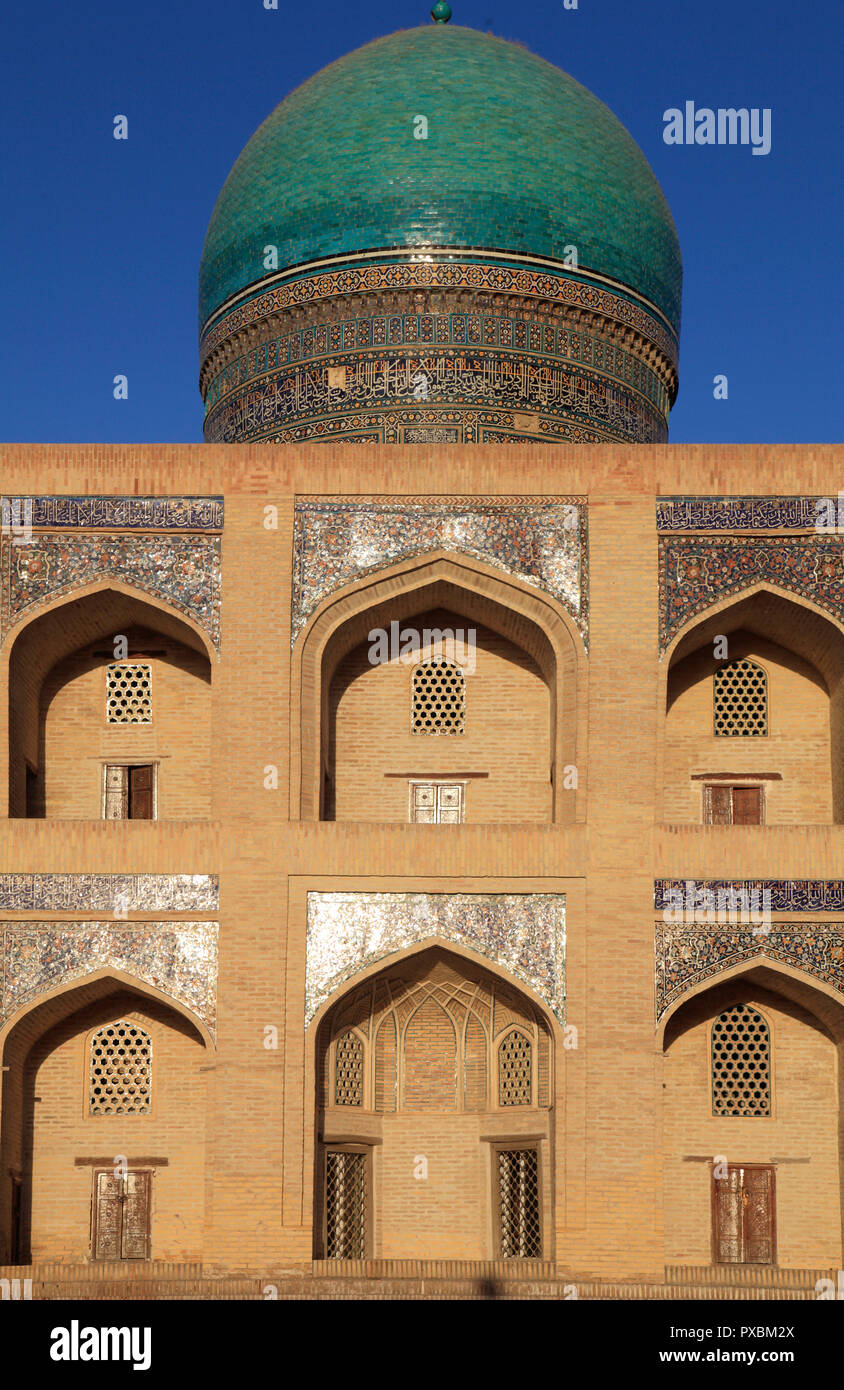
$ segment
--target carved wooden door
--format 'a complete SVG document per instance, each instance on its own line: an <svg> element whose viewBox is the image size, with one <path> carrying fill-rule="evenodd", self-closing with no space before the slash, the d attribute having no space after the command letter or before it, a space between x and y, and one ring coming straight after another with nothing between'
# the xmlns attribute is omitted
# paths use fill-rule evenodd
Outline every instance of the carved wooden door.
<svg viewBox="0 0 844 1390"><path fill-rule="evenodd" d="M150 1243L151 1172L143 1170L130 1170L125 1177L117 1177L112 1171L100 1171L95 1174L93 1255L96 1260L148 1259Z"/></svg>
<svg viewBox="0 0 844 1390"><path fill-rule="evenodd" d="M721 1263L773 1264L775 1259L775 1195L774 1168L765 1166L728 1166L726 1177L715 1177L714 1182L713 1205L715 1261Z"/></svg>

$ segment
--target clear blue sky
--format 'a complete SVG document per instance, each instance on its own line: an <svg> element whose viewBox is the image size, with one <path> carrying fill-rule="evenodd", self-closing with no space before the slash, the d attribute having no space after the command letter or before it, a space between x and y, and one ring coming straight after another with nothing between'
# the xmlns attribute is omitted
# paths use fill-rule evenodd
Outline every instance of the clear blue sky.
<svg viewBox="0 0 844 1390"><path fill-rule="evenodd" d="M287 92L322 66L372 38L428 19L426 0L297 0L267 12L261 0L73 0L61 5L8 0L3 19L2 145L0 435L8 441L189 441L201 439L202 408L197 388L196 280L206 225L218 191L249 135ZM455 21L515 39L575 76L609 105L642 147L668 196L683 247L685 274L679 399L671 420L671 441L829 441L842 439L842 53L844 18L841 0L708 0L579 0L577 10L565 10L562 0L452 0ZM663 111L690 99L699 106L771 107L772 152L762 158L741 147L671 147L663 143ZM129 141L114 141L111 122L118 112L129 116ZM115 402L111 383L118 372L129 377L129 400ZM713 399L713 376L728 376L729 400Z"/></svg>

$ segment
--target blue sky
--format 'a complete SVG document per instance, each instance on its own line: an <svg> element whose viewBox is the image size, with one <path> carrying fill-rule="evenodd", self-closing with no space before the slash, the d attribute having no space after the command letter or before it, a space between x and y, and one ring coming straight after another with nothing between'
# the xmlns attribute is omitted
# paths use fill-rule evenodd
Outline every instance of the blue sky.
<svg viewBox="0 0 844 1390"><path fill-rule="evenodd" d="M9 0L3 22L7 62L0 96L4 169L0 245L3 285L0 300L0 433L9 441L189 441L201 439L202 409L197 387L196 281L205 228L218 192L249 135L288 91L321 67L372 37L427 20L426 0L326 0L265 11L262 0L187 0L171 3L82 0L46 6ZM606 102L637 139L661 182L679 230L685 269L679 398L671 419L671 442L829 441L842 439L842 259L841 52L844 29L840 0L798 6L786 0L637 0L578 0L577 10L565 10L562 0L452 0L455 21L516 39L576 77ZM748 147L671 147L662 142L664 110L690 100L699 106L771 107L772 153L754 157ZM129 140L114 141L111 122L118 112L129 116ZM117 372L129 376L129 399L115 402L112 383ZM713 399L713 377L728 376L728 400Z"/></svg>

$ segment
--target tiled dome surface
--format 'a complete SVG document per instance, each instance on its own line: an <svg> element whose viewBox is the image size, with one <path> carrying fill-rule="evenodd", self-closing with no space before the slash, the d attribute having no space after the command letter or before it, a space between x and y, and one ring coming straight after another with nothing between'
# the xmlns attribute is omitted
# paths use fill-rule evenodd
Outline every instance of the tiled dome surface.
<svg viewBox="0 0 844 1390"><path fill-rule="evenodd" d="M375 40L322 70L283 101L256 132L232 169L215 206L208 229L200 274L200 325L229 298L266 277L264 246L277 245L280 268L373 249L427 245L481 248L562 259L566 245L576 245L580 267L621 282L657 304L677 328L680 314L681 260L677 235L665 197L640 148L608 108L570 76L518 45L463 27L432 24ZM428 119L428 139L414 139L414 117Z"/></svg>

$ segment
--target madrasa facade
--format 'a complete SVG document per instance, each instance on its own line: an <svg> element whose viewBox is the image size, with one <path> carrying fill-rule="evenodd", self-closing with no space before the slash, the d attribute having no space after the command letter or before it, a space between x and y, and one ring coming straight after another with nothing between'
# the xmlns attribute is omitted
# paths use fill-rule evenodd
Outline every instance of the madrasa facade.
<svg viewBox="0 0 844 1390"><path fill-rule="evenodd" d="M669 446L667 421L677 390L682 257L668 205L640 149L607 107L570 77L519 45L455 24L440 0L429 23L371 42L312 77L274 109L238 158L211 214L200 274L200 378L206 442L195 445L11 445L3 449L0 741L0 1279L32 1279L33 1296L441 1296L814 1298L842 1265L841 1052L844 1036L844 548L835 505L844 457L827 446Z"/></svg>

